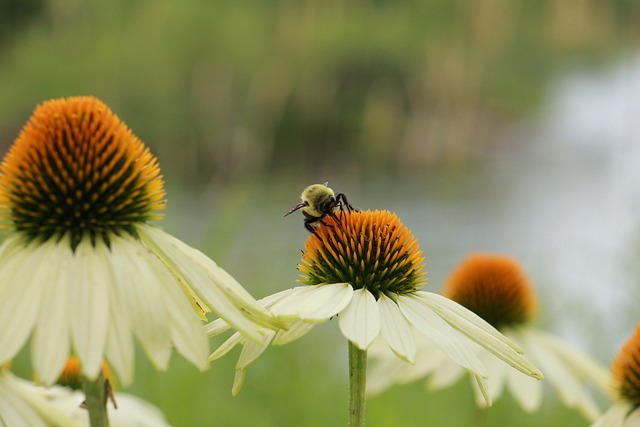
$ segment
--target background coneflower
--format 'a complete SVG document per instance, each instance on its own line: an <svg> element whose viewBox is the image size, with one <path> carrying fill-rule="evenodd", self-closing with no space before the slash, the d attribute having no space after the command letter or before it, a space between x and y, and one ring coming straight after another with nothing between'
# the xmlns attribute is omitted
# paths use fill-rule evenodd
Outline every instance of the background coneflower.
<svg viewBox="0 0 640 427"><path fill-rule="evenodd" d="M561 399L567 406L577 408L589 419L595 418L599 412L594 400L587 390L587 385L593 385L600 389L606 388L606 371L589 357L572 348L556 338L533 327L532 323L538 310L538 304L531 284L518 262L510 256L492 254L475 253L466 257L450 275L443 289L443 295L459 303L480 316L510 339L521 346L532 361L543 370L546 379L554 385ZM431 389L439 389L451 385L463 375L464 371L454 366L428 340L423 340L419 345L419 362L414 365L402 364L382 351L376 351L374 355L376 362L371 374L370 393L379 393L392 384L411 381L429 374L428 384ZM529 378L501 363L495 363L495 359L479 347L475 350L487 368L489 374L488 391L492 400L498 399L505 385L522 408L528 411L535 411L540 407L542 400L542 384ZM477 404L486 407L486 399L475 386Z"/></svg>
<svg viewBox="0 0 640 427"><path fill-rule="evenodd" d="M604 414L593 423L591 427L635 427L640 426L640 327L639 324L630 338L622 347L614 361L611 367L611 373L612 387L614 403Z"/></svg>
<svg viewBox="0 0 640 427"><path fill-rule="evenodd" d="M304 286L296 287L274 295L266 301L273 313L293 319L289 330L276 332L273 343L283 343L299 337L311 328L300 326L305 323L312 325L337 316L340 329L349 342L351 394L364 393L366 358L366 351L379 336L399 358L413 363L416 352L416 332L430 338L454 361L473 373L483 389L487 371L471 346L470 338L503 360L534 377L542 378L541 373L523 357L519 348L501 335L494 328L465 308L443 297L419 290L424 283L424 259L416 239L395 214L388 211L343 211L323 219L324 224L315 229L306 242L299 269ZM246 343L253 348L246 353L253 356L241 358L243 368L236 367L244 379L244 369L266 348L267 342L261 345ZM233 336L211 356L217 358L229 351L235 344L247 342L237 336ZM363 423L364 415L356 412L364 407L364 396L360 401L352 402L351 415ZM209 326L212 335L224 330L220 322Z"/></svg>

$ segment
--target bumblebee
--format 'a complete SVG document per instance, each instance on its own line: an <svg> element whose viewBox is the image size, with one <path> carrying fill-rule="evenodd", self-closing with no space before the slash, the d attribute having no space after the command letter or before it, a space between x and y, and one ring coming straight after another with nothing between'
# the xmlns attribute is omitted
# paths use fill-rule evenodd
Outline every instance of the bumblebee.
<svg viewBox="0 0 640 427"><path fill-rule="evenodd" d="M315 233L314 227L324 224L322 220L328 215L333 216L338 212L345 210L350 211L355 210L349 203L345 195L342 193L335 194L333 190L327 186L328 182L322 184L314 184L309 186L304 189L301 195L301 201L283 216L287 216L300 209L305 217L304 222L305 227L310 233Z"/></svg>

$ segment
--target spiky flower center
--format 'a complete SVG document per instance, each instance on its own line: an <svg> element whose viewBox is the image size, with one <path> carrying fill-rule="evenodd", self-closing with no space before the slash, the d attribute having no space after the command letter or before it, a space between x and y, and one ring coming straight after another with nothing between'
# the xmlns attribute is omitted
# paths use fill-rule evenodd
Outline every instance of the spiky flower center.
<svg viewBox="0 0 640 427"><path fill-rule="evenodd" d="M310 236L306 242L301 262L298 267L302 282L311 285L333 283L350 283L355 289L366 288L375 296L380 292L403 293L410 292L424 284L424 259L418 243L410 230L406 228L393 212L377 211L343 211L323 219L324 224L316 228L316 232Z"/></svg>
<svg viewBox="0 0 640 427"><path fill-rule="evenodd" d="M98 99L91 97L74 97L47 101L37 107L17 138L0 166L0 221L4 227L10 227L30 240L40 240L68 238L74 249L83 238L89 237L94 245L100 239L109 246L111 234L129 233L135 235L135 224L158 218L157 211L164 207L164 190L162 177L156 159L135 135Z"/></svg>
<svg viewBox="0 0 640 427"><path fill-rule="evenodd" d="M471 254L452 272L443 291L444 295L474 312L496 328L519 325L528 322L535 314L537 305L533 289L524 272L517 261L509 257L489 254Z"/></svg>
<svg viewBox="0 0 640 427"><path fill-rule="evenodd" d="M631 403L636 407L640 407L640 326L638 326L630 339L624 345L617 356L612 365L612 374L615 381L615 389L619 397Z"/></svg>

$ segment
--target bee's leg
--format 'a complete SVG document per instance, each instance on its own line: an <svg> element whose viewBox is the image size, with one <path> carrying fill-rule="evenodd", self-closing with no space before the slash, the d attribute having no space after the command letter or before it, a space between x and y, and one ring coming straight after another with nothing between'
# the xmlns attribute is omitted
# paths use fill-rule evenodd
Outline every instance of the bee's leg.
<svg viewBox="0 0 640 427"><path fill-rule="evenodd" d="M312 234L316 234L315 227L312 226L312 224L318 222L318 221L322 222L321 218L312 217L308 216L310 217L305 218L304 223L305 228Z"/></svg>
<svg viewBox="0 0 640 427"><path fill-rule="evenodd" d="M346 197L343 193L339 193L336 195L336 199L340 204L341 210L344 210L343 207L347 209L346 210L350 212L353 211L358 211L358 209L354 208L348 201Z"/></svg>

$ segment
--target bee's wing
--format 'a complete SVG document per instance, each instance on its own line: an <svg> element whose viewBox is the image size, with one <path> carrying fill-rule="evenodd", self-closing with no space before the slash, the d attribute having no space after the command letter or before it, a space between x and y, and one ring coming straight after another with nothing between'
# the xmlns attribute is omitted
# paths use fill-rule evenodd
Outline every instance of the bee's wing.
<svg viewBox="0 0 640 427"><path fill-rule="evenodd" d="M297 204L290 210L284 215L285 217L300 209L305 207L309 205L310 204L306 201L302 201Z"/></svg>

